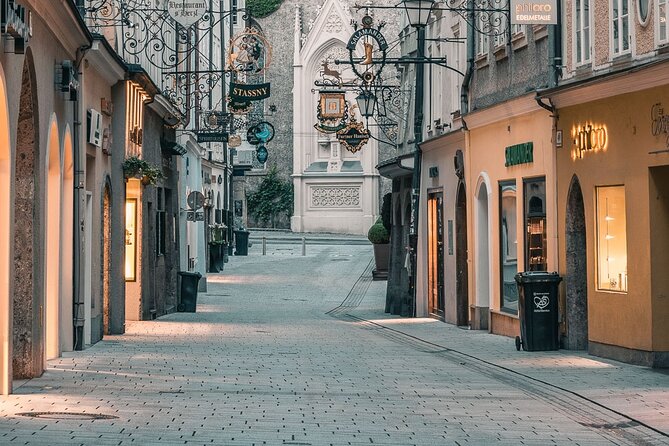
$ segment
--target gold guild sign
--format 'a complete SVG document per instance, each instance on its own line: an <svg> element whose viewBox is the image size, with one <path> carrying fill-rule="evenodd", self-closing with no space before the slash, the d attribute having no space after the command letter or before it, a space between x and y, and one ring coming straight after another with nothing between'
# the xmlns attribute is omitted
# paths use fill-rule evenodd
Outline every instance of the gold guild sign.
<svg viewBox="0 0 669 446"><path fill-rule="evenodd" d="M347 126L336 133L338 139L350 152L355 153L361 149L368 141L370 136L369 130L364 128L363 124L352 119Z"/></svg>

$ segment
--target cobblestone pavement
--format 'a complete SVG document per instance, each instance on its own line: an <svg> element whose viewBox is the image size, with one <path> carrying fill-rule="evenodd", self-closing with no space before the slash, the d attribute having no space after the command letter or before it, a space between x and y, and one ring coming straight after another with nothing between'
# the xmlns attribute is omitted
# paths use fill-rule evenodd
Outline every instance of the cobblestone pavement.
<svg viewBox="0 0 669 446"><path fill-rule="evenodd" d="M221 274L209 275L208 293L198 296L198 313L177 313L156 320L128 324L126 335L110 337L83 352L71 353L51 362L43 377L23 383L12 396L0 398L0 444L91 445L359 445L519 445L576 444L669 445L669 376L656 371L603 360L572 352L516 352L512 339L457 328L428 319L397 319L383 313L385 282L370 281L371 245L309 245L303 258L300 244L270 244L267 257L260 255L260 246L255 243L247 257L234 257ZM29 418L20 413L47 414ZM89 419L96 414L113 418Z"/></svg>

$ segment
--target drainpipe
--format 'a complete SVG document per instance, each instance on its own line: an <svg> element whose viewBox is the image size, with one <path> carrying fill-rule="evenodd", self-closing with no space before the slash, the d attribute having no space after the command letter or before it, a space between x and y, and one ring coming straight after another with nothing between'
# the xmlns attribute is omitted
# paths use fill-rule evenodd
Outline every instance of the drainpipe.
<svg viewBox="0 0 669 446"><path fill-rule="evenodd" d="M461 89L461 104L460 108L461 112L461 116L463 116L469 112L469 93L470 85L474 69L475 49L473 20L475 19L473 10L474 6L474 0L468 0L467 4L468 14L467 20L469 24L467 28L467 67Z"/></svg>
<svg viewBox="0 0 669 446"><path fill-rule="evenodd" d="M85 319L84 312L85 264L83 260L85 256L85 202L86 198L85 189L85 172L82 165L80 143L81 120L80 115L80 94L83 89L81 83L77 93L76 100L72 101L73 113L73 130L72 137L74 157L74 200L73 207L75 227L73 236L74 242L73 257L73 314L74 336L74 351L83 351L84 343L84 335L83 331ZM86 53L92 45L84 45L77 50L75 67L80 80L83 74L80 69L81 63Z"/></svg>

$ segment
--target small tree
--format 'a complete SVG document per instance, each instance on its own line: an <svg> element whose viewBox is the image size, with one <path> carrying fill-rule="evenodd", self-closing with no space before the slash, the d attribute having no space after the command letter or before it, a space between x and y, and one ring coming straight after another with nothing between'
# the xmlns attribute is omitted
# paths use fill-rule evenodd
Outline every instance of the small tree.
<svg viewBox="0 0 669 446"><path fill-rule="evenodd" d="M258 221L264 224L270 223L271 227L274 228L278 217L283 214L287 215L288 217L292 216L294 195L292 183L279 177L276 166L273 166L268 173L259 186L257 190L247 195L247 200L248 212Z"/></svg>

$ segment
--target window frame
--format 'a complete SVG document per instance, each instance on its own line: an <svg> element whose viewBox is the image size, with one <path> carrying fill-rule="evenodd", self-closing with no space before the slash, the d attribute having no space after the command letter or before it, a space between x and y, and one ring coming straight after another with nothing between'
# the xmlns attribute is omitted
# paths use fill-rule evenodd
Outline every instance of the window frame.
<svg viewBox="0 0 669 446"><path fill-rule="evenodd" d="M655 4L653 11L655 28L655 32L656 46L661 46L669 44L669 0L657 0L653 3ZM664 37L663 39L660 33L660 10L661 6L664 6L664 20L665 18L664 27Z"/></svg>
<svg viewBox="0 0 669 446"><path fill-rule="evenodd" d="M572 32L572 38L574 49L573 54L575 67L590 64L592 61L592 9L591 0L576 0L574 3L573 15L574 19L574 24ZM587 34L587 49L583 36ZM584 23L583 22L587 17L587 27L583 27ZM581 40L580 45L578 38L579 32L581 36ZM585 50L587 50L587 58L584 58ZM587 9L582 8L587 3ZM581 6L579 16L579 2ZM577 18L581 18L580 22Z"/></svg>
<svg viewBox="0 0 669 446"><path fill-rule="evenodd" d="M630 7L630 0L611 0L609 3L609 15L610 19L609 24L609 39L610 53L612 58L619 57L631 52L632 48L632 10ZM617 18L614 18L614 3L616 3L618 7L618 11L622 11L625 2L627 6L627 14L625 15L620 14ZM626 20L627 24L627 49L622 48L622 46L625 41L625 37L623 34L624 27L623 25ZM617 22L619 34L617 38L613 35L616 28L616 22ZM616 51L616 42L619 46L618 51Z"/></svg>
<svg viewBox="0 0 669 446"><path fill-rule="evenodd" d="M499 249L498 264L500 274L499 287L500 291L499 304L500 312L511 314L518 314L518 293L516 296L516 308L511 307L506 305L506 301L504 273L505 266L513 263L514 257L507 257L503 251L505 237L504 236L502 214L503 216L503 188L513 185L515 189L515 200L513 228L516 238L515 242L516 246L515 260L516 266L514 276L518 271L518 229L518 181L515 179L500 180L498 183L498 209L499 211L497 220L499 238L498 245ZM514 281L514 290L517 293L517 288ZM509 244L509 238L507 235L507 247ZM507 228L511 227L507 224Z"/></svg>

